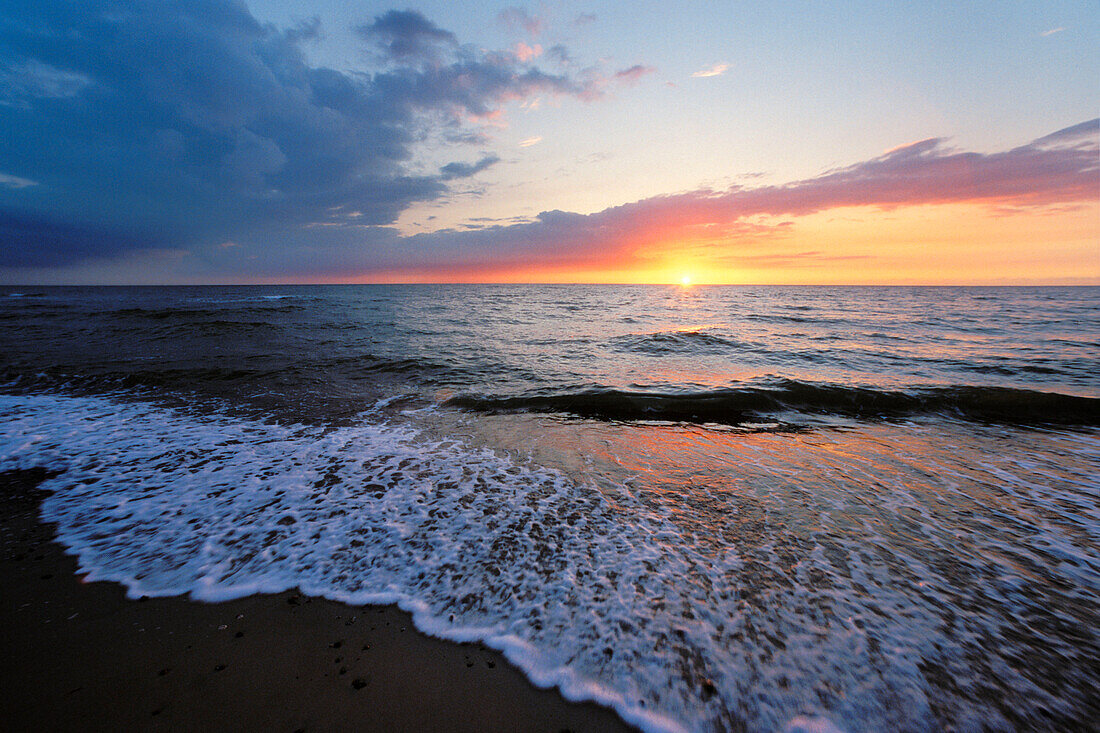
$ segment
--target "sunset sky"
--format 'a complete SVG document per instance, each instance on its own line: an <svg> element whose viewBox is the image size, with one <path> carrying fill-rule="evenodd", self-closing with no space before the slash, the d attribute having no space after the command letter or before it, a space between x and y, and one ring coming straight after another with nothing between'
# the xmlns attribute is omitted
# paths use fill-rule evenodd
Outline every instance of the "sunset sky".
<svg viewBox="0 0 1100 733"><path fill-rule="evenodd" d="M334 0L175 0L134 2L0 0L0 283L437 282L646 282L751 283L1100 284L1100 13L1095 2L865 3L561 2L512 6L488 3L418 2L410 6Z"/></svg>

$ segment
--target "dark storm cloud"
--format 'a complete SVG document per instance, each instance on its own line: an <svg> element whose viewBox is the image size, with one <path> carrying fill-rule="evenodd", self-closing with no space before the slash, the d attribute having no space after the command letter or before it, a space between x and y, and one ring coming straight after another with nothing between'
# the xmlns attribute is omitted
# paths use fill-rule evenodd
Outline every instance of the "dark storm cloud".
<svg viewBox="0 0 1100 733"><path fill-rule="evenodd" d="M119 231L114 231L67 222L52 221L43 217L0 209L0 254L5 265L10 267L55 266L66 264L75 258L91 258L101 253L104 241L112 242L116 251L143 249L155 246L155 242L147 238ZM35 247L15 247L8 244L18 242L35 242Z"/></svg>
<svg viewBox="0 0 1100 733"><path fill-rule="evenodd" d="M0 185L0 218L5 236L0 244L0 266L58 265L147 247L193 249L232 240L266 237L274 249L287 231L306 232L286 239L301 243L327 236L328 225L390 225L409 204L446 195L446 181L474 173L495 161L446 166L438 175L409 175L407 166L429 126L442 126L452 140L483 141L462 122L496 113L504 102L535 93L568 94L588 99L599 94L590 83L545 73L506 53L492 54L460 46L454 36L413 11L385 13L358 30L386 63L376 74L359 74L309 66L299 47L321 33L316 19L284 31L257 22L242 3L228 0L172 0L152 1L55 0L0 5L0 181L32 181L35 185Z"/></svg>

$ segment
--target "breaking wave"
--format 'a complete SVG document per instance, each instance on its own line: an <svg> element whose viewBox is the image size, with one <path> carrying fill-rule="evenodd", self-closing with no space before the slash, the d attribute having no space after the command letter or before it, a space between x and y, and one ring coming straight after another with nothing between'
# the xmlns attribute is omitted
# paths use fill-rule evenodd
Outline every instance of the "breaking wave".
<svg viewBox="0 0 1100 733"><path fill-rule="evenodd" d="M504 397L460 395L447 400L447 406L483 412L525 412L564 413L592 419L617 420L651 420L735 425L785 411L866 419L891 418L933 413L980 421L1022 425L1100 425L1100 398L1001 387L979 386L928 387L894 391L782 380L766 386L745 386L696 392L659 392L593 388L579 391Z"/></svg>

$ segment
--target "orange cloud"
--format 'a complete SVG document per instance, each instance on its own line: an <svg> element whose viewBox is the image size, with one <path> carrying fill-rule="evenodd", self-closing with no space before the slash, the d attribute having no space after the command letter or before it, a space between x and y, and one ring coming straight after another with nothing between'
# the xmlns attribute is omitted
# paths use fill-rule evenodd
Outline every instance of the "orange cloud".
<svg viewBox="0 0 1100 733"><path fill-rule="evenodd" d="M728 64L720 63L693 73L690 75L695 78L704 78L718 76L722 75L730 68Z"/></svg>
<svg viewBox="0 0 1100 733"><path fill-rule="evenodd" d="M537 44L530 46L522 41L517 43L513 48L513 52L518 60L522 62L526 62L538 57L543 53L543 49L541 45Z"/></svg>
<svg viewBox="0 0 1100 733"><path fill-rule="evenodd" d="M441 279L572 281L678 281L686 271L697 282L811 282L958 281L1079 275L1100 278L1100 264L1095 256L1100 229L1097 213L1100 184L1099 120L1064 129L1008 151L984 154L953 150L938 138L900 146L870 160L783 185L694 191L652 198L586 215L557 211L543 212L534 221L482 228L475 232L444 231L410 238L405 271L431 273ZM409 249L423 257L419 266L410 266Z"/></svg>

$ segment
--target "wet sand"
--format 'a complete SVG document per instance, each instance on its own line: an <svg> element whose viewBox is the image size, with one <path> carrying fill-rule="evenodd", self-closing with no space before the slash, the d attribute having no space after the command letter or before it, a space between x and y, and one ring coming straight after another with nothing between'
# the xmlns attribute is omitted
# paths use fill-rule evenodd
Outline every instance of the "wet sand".
<svg viewBox="0 0 1100 733"><path fill-rule="evenodd" d="M483 731L629 731L613 712L591 704L568 703L555 691L536 689L498 653L478 645L458 644L427 637L414 630L409 615L393 607L355 607L287 592L210 605L179 598L126 599L122 586L106 582L86 583L77 575L77 562L53 542L53 529L37 520L42 470L0 472L0 652L5 688L0 698L0 727L8 731L73 730L160 730L381 731L410 730Z"/></svg>

